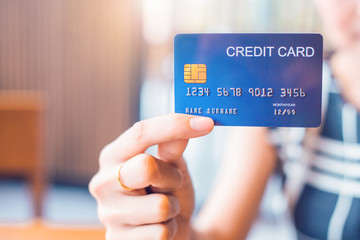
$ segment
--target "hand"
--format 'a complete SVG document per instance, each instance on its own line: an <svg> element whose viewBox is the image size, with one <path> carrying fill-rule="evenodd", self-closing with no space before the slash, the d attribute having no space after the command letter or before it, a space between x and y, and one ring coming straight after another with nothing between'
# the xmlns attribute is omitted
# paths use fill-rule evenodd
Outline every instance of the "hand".
<svg viewBox="0 0 360 240"><path fill-rule="evenodd" d="M184 160L182 156L189 139L205 135L212 131L214 123L210 118L192 116L181 114L169 114L136 123L113 142L106 146L101 152L99 161L100 167L98 173L94 176L89 185L90 192L97 199L99 220L106 226L106 239L188 239L190 232L190 220L194 206L194 197L193 186ZM154 156L144 153L149 146L158 145L158 155ZM135 190L129 191L120 185L117 179L119 167L123 164L120 173L123 184Z"/></svg>
<svg viewBox="0 0 360 240"><path fill-rule="evenodd" d="M333 70L334 76L339 80L339 84L341 88L344 98L352 104L360 111L360 94L359 96L360 88L360 43L355 43L352 45L338 50L334 55L331 60L331 66Z"/></svg>

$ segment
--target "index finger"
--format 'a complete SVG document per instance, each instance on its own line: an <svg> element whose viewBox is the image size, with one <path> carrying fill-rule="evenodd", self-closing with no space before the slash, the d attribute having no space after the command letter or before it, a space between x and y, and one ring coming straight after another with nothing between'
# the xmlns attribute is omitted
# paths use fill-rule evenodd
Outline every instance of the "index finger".
<svg viewBox="0 0 360 240"><path fill-rule="evenodd" d="M145 150L151 146L162 143L169 142L181 139L187 139L194 138L206 135L213 129L214 123L211 118L195 116L183 114L168 114L153 118L152 118L135 123L134 125L121 135L114 141L105 147L100 155L100 165L106 165L106 166L118 164L141 153L145 152Z"/></svg>

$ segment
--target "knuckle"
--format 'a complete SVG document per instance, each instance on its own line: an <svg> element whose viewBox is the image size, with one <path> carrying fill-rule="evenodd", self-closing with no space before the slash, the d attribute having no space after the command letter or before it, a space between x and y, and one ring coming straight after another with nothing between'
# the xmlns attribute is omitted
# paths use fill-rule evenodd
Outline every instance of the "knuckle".
<svg viewBox="0 0 360 240"><path fill-rule="evenodd" d="M156 207L157 211L157 216L159 220L160 221L164 221L168 220L169 217L171 212L171 204L169 199L168 196L167 196L163 194L159 194L157 205Z"/></svg>
<svg viewBox="0 0 360 240"><path fill-rule="evenodd" d="M173 140L181 139L183 136L184 132L183 132L185 128L184 127L186 123L187 125L186 121L188 121L188 116L179 114L172 113L169 117L169 122L166 127L168 131L174 133L172 141Z"/></svg>
<svg viewBox="0 0 360 240"><path fill-rule="evenodd" d="M143 170L145 177L147 180L151 180L158 176L160 174L158 165L155 159L151 155L145 154L143 155L142 162Z"/></svg>
<svg viewBox="0 0 360 240"><path fill-rule="evenodd" d="M159 224L158 229L158 234L156 238L156 239L163 240L168 240L170 239L172 234L171 235L171 231L168 223L162 223L164 224Z"/></svg>
<svg viewBox="0 0 360 240"><path fill-rule="evenodd" d="M114 240L116 235L115 235L113 231L109 230L106 230L105 237L106 240Z"/></svg>
<svg viewBox="0 0 360 240"><path fill-rule="evenodd" d="M111 151L110 144L109 144L105 146L101 151L99 155L99 165L100 167L104 165L107 162L106 159L110 158L111 154L112 154Z"/></svg>
<svg viewBox="0 0 360 240"><path fill-rule="evenodd" d="M106 171L102 170L99 170L92 178L89 183L88 186L90 194L95 198L98 202L103 199L107 197L106 196L110 194L114 194L112 179L107 176L109 175Z"/></svg>
<svg viewBox="0 0 360 240"><path fill-rule="evenodd" d="M170 116L170 120L168 126L170 129L171 130L175 130L177 129L177 125L178 127L181 120L180 116L176 114L171 114Z"/></svg>
<svg viewBox="0 0 360 240"><path fill-rule="evenodd" d="M96 173L93 177L89 183L88 188L90 193L93 197L98 198L101 194L102 183L101 185L100 182L99 173Z"/></svg>
<svg viewBox="0 0 360 240"><path fill-rule="evenodd" d="M99 220L102 224L108 228L111 226L118 226L123 224L121 220L120 222L121 217L120 219L121 214L118 208L115 212L113 208L111 208L107 207L102 204L101 203L99 207L98 205L98 214Z"/></svg>
<svg viewBox="0 0 360 240"><path fill-rule="evenodd" d="M107 207L103 204L98 204L97 213L99 220L107 229L111 224L111 218L112 218L111 214L107 209Z"/></svg>
<svg viewBox="0 0 360 240"><path fill-rule="evenodd" d="M183 154L181 153L173 153L166 149L166 148L167 147L159 146L159 152L158 150L159 158L161 159L176 160L181 158Z"/></svg>
<svg viewBox="0 0 360 240"><path fill-rule="evenodd" d="M142 140L143 136L144 128L144 122L142 121L138 121L140 122L137 122L131 127L132 133L133 136L135 141L137 141L137 142Z"/></svg>
<svg viewBox="0 0 360 240"><path fill-rule="evenodd" d="M100 206L98 206L97 214L100 222L105 226L106 226L108 221L107 222L108 218L108 217L103 210L104 209Z"/></svg>
<svg viewBox="0 0 360 240"><path fill-rule="evenodd" d="M106 229L105 235L105 239L108 240L118 240L125 239L121 236L123 235L121 231L118 231L120 230L112 227L110 229L110 227Z"/></svg>

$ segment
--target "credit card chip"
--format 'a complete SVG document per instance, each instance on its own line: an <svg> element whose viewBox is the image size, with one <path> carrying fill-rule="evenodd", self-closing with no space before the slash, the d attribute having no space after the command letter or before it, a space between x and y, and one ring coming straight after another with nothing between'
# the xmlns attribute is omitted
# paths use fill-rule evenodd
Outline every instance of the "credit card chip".
<svg viewBox="0 0 360 240"><path fill-rule="evenodd" d="M185 64L184 67L184 79L185 83L206 83L207 79L207 68L205 64Z"/></svg>

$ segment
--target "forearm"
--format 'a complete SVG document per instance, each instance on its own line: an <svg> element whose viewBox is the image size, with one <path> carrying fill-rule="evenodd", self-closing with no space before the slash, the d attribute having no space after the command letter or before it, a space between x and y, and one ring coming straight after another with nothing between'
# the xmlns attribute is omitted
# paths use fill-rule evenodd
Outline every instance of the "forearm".
<svg viewBox="0 0 360 240"><path fill-rule="evenodd" d="M257 211L268 178L271 174L275 164L275 155L274 150L267 142L267 130L263 128L238 128L229 137L226 145L227 149L213 190L199 215L194 222L194 228L195 236L199 239L212 239L208 237L211 237L215 240L220 239L243 239L245 238Z"/></svg>

